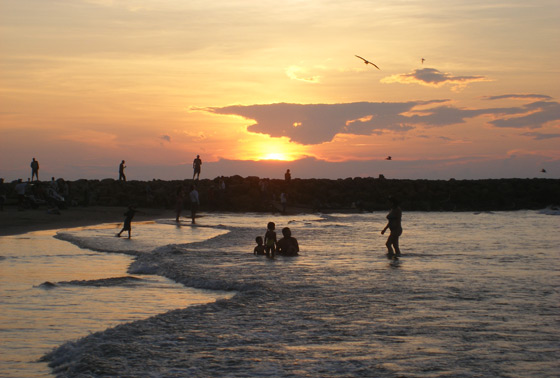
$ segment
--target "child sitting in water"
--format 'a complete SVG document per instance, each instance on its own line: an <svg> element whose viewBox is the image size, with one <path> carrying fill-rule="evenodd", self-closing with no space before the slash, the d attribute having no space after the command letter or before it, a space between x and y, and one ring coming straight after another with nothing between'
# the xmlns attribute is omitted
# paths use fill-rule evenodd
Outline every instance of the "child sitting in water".
<svg viewBox="0 0 560 378"><path fill-rule="evenodd" d="M265 248L263 244L263 239L261 236L257 236L256 239L257 246L255 246L254 251L254 255L265 255Z"/></svg>
<svg viewBox="0 0 560 378"><path fill-rule="evenodd" d="M264 238L265 250L266 256L270 258L274 258L275 256L276 245L277 241L275 229L275 223L273 222L269 222L267 226L267 231Z"/></svg>

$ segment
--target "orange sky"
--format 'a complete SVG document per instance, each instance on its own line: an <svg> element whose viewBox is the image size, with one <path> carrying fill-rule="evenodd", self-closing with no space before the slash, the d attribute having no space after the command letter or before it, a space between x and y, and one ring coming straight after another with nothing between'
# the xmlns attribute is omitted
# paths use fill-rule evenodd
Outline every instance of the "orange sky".
<svg viewBox="0 0 560 378"><path fill-rule="evenodd" d="M428 1L228 1L24 0L12 1L0 0L0 176L9 180L29 177L31 157L40 161L42 180L53 176L71 179L114 177L120 160L126 159L129 177L175 179L190 177L193 158L199 153L203 160L203 176L252 175L256 167L241 161L274 158L294 161L269 172L269 177L282 177L284 168L290 166L295 177L385 176L399 178L443 178L560 177L560 47L559 2L550 0L528 2ZM355 54L371 60L381 69L363 63ZM390 154L392 166L383 159Z"/></svg>

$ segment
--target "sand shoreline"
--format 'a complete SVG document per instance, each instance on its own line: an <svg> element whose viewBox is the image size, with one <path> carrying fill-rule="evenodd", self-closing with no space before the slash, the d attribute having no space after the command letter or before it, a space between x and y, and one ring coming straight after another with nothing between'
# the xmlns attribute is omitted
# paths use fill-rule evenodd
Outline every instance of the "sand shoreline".
<svg viewBox="0 0 560 378"><path fill-rule="evenodd" d="M15 235L36 231L78 227L86 226L104 223L122 222L124 218L123 213L127 210L122 207L114 207L93 206L89 207L73 207L60 211L60 214L51 214L47 213L46 209L27 209L23 211L18 211L17 208L5 207L4 211L0 211L0 236ZM134 221L143 221L161 218L170 218L175 216L171 210L161 209L147 209L139 208L139 213L135 216Z"/></svg>

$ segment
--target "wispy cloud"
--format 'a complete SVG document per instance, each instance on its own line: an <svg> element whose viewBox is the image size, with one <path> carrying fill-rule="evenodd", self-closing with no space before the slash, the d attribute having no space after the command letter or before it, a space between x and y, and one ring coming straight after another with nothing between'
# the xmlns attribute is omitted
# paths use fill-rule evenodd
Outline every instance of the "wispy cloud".
<svg viewBox="0 0 560 378"><path fill-rule="evenodd" d="M381 82L386 83L416 84L433 87L441 87L445 85L450 85L454 91L461 90L472 83L477 82L492 81L484 76L455 76L451 74L442 72L433 68L424 68L422 69L417 69L410 73L393 75L382 79Z"/></svg>
<svg viewBox="0 0 560 378"><path fill-rule="evenodd" d="M546 95L532 94L507 94L503 95L495 96L490 96L484 97L485 99L490 100L512 99L518 99L522 100L529 99L546 100L550 100L553 98L551 97Z"/></svg>
<svg viewBox="0 0 560 378"><path fill-rule="evenodd" d="M546 133L532 132L522 133L523 136L527 136L532 138L536 140L545 140L549 139L560 138L560 133Z"/></svg>
<svg viewBox="0 0 560 378"><path fill-rule="evenodd" d="M556 122L560 121L560 103L549 101L538 101L522 106L521 108L523 115L516 117L508 117L494 120L489 123L497 127L518 128L531 128L531 129L543 127L550 122Z"/></svg>
<svg viewBox="0 0 560 378"><path fill-rule="evenodd" d="M316 75L312 75L308 73L309 71L308 69L300 66L292 65L286 69L286 74L290 79L302 81L310 83L319 83L322 76Z"/></svg>

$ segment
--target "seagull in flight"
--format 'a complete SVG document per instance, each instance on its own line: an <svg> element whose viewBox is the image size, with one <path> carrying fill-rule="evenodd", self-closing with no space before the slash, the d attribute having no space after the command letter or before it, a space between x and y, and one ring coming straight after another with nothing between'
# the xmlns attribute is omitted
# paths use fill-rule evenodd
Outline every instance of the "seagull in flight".
<svg viewBox="0 0 560 378"><path fill-rule="evenodd" d="M423 64L425 60L425 58L421 58L421 63Z"/></svg>
<svg viewBox="0 0 560 378"><path fill-rule="evenodd" d="M373 65L373 66L379 70L381 69L378 66L371 62L357 55L354 55L358 58L362 60L363 60L366 65L369 64Z"/></svg>
<svg viewBox="0 0 560 378"><path fill-rule="evenodd" d="M384 160L392 160L392 158L393 157L389 156Z"/></svg>

